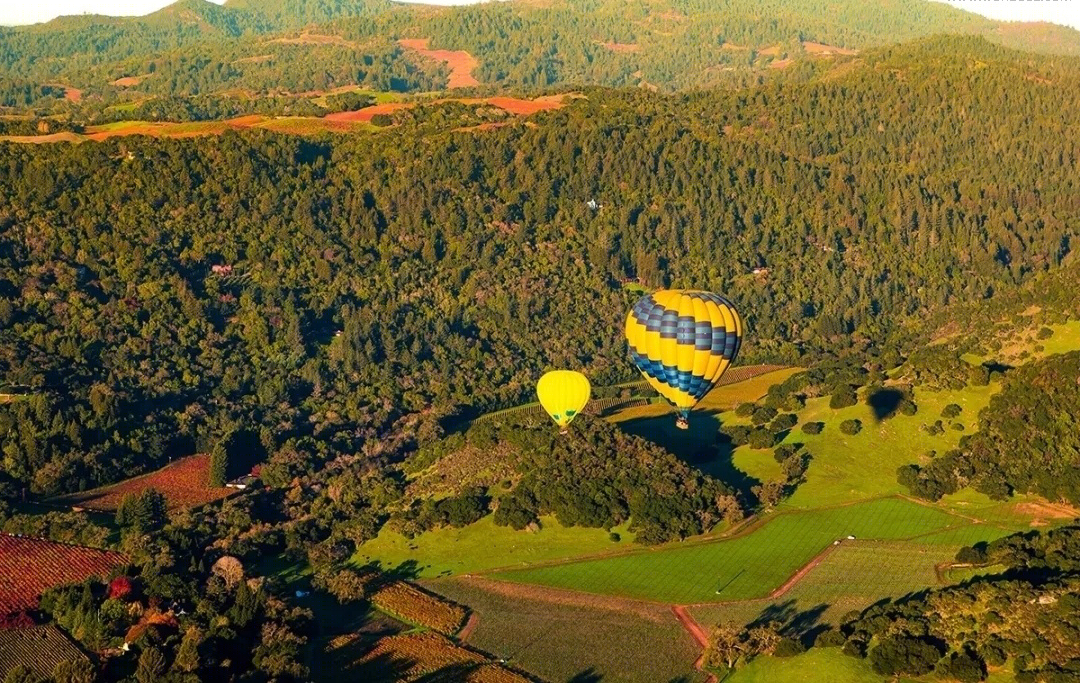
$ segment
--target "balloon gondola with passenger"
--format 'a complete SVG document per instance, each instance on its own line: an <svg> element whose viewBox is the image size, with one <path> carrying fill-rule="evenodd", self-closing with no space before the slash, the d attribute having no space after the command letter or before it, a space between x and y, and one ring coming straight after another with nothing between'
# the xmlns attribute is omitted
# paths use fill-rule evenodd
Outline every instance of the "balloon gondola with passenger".
<svg viewBox="0 0 1080 683"><path fill-rule="evenodd" d="M662 290L642 297L628 314L626 321L626 334L631 358L651 386L678 410L676 425L681 429L688 429L690 411L715 385L735 360L742 342L743 326L741 317L731 302L719 294L694 290Z"/></svg>

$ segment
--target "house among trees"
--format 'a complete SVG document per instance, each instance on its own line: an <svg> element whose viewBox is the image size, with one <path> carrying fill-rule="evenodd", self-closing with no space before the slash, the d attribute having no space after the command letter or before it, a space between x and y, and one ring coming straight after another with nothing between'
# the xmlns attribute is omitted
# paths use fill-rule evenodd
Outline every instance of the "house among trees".
<svg viewBox="0 0 1080 683"><path fill-rule="evenodd" d="M248 474L241 476L226 483L226 487L239 490L245 490L253 485L259 480L260 468L259 466L255 466Z"/></svg>

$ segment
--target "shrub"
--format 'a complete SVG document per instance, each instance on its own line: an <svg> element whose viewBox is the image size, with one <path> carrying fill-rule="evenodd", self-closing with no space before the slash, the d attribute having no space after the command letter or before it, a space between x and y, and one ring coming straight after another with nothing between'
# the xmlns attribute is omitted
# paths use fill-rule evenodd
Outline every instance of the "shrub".
<svg viewBox="0 0 1080 683"><path fill-rule="evenodd" d="M131 580L125 576L118 576L111 581L108 586L108 597L111 599L117 599L122 600L128 597L132 593L133 587Z"/></svg>
<svg viewBox="0 0 1080 683"><path fill-rule="evenodd" d="M773 652L773 656L778 657L791 657L805 652L806 648L798 639L790 637L782 637L775 646Z"/></svg>
<svg viewBox="0 0 1080 683"><path fill-rule="evenodd" d="M754 403L746 402L742 403L736 408L735 413L737 416L744 417L750 417L753 413L755 411L756 407Z"/></svg>
<svg viewBox="0 0 1080 683"><path fill-rule="evenodd" d="M866 653L867 643L859 638L850 638L845 642L842 651L845 654L853 657L864 658Z"/></svg>
<svg viewBox="0 0 1080 683"><path fill-rule="evenodd" d="M609 535L609 540L613 542L617 543L621 541L621 537L619 533L615 532L611 532Z"/></svg>
<svg viewBox="0 0 1080 683"><path fill-rule="evenodd" d="M918 408L916 403L910 399L905 399L899 404L898 411L905 416L912 416L917 414Z"/></svg>
<svg viewBox="0 0 1080 683"><path fill-rule="evenodd" d="M786 413L777 416L770 425L770 429L775 433L783 432L791 429L798 423L798 419L796 415L790 413Z"/></svg>
<svg viewBox="0 0 1080 683"><path fill-rule="evenodd" d="M785 398L781 403L780 407L785 410L792 411L798 411L805 407L805 398L799 394L792 394Z"/></svg>
<svg viewBox="0 0 1080 683"><path fill-rule="evenodd" d="M759 428L752 431L748 434L747 443L752 449L763 449L772 448L776 443L777 439L775 434L767 429L763 428Z"/></svg>
<svg viewBox="0 0 1080 683"><path fill-rule="evenodd" d="M941 413L941 417L947 419L954 419L962 413L962 407L952 402L944 407Z"/></svg>
<svg viewBox="0 0 1080 683"><path fill-rule="evenodd" d="M952 653L949 657L940 662L937 669L942 676L955 679L963 683L978 683L986 678L986 668L984 662L974 654L965 651Z"/></svg>
<svg viewBox="0 0 1080 683"><path fill-rule="evenodd" d="M798 452L800 446L795 444L781 444L774 449L774 458L776 462L781 463Z"/></svg>
<svg viewBox="0 0 1080 683"><path fill-rule="evenodd" d="M830 408L835 409L840 409L852 406L857 403L857 396L855 391L850 385L842 385L834 391L830 399Z"/></svg>
<svg viewBox="0 0 1080 683"><path fill-rule="evenodd" d="M920 676L933 670L942 654L938 647L923 639L900 635L884 637L876 648L870 651L869 658L871 666L875 673L885 676L895 676L901 674Z"/></svg>
<svg viewBox="0 0 1080 683"><path fill-rule="evenodd" d="M820 434L825 426L823 422L809 422L802 424L801 429L804 433L812 435Z"/></svg>
<svg viewBox="0 0 1080 683"><path fill-rule="evenodd" d="M860 420L856 419L852 419L843 421L840 426L841 431L845 434L852 435L858 434L862 428L862 424Z"/></svg>
<svg viewBox="0 0 1080 683"><path fill-rule="evenodd" d="M957 552L956 557L957 562L961 563L982 564L988 561L988 556L985 547L979 546L967 546L962 548Z"/></svg>
<svg viewBox="0 0 1080 683"><path fill-rule="evenodd" d="M717 433L717 441L724 441L725 436L733 447L737 447L746 444L752 430L750 427L738 425L733 425L729 426L725 426L723 431Z"/></svg>
<svg viewBox="0 0 1080 683"><path fill-rule="evenodd" d="M992 666L1000 666L1006 663L1007 657L1005 650L995 644L989 643L982 645L979 649L979 653L987 665Z"/></svg>
<svg viewBox="0 0 1080 683"><path fill-rule="evenodd" d="M951 425L951 429L955 431L963 431L965 430L965 426L961 423L957 422L953 422Z"/></svg>
<svg viewBox="0 0 1080 683"><path fill-rule="evenodd" d="M1054 335L1053 330L1047 327L1043 327L1036 333L1036 338L1039 340L1044 340L1048 339Z"/></svg>
<svg viewBox="0 0 1080 683"><path fill-rule="evenodd" d="M980 365L978 366L972 366L968 372L968 383L974 386L984 386L988 385L990 378L990 371L988 367L984 365Z"/></svg>
<svg viewBox="0 0 1080 683"><path fill-rule="evenodd" d="M846 639L842 632L836 629L830 628L819 633L814 642L814 647L838 647L844 645Z"/></svg>
<svg viewBox="0 0 1080 683"><path fill-rule="evenodd" d="M763 407L755 409L751 416L752 423L756 425L762 425L770 421L776 416L778 412L775 408L769 407Z"/></svg>

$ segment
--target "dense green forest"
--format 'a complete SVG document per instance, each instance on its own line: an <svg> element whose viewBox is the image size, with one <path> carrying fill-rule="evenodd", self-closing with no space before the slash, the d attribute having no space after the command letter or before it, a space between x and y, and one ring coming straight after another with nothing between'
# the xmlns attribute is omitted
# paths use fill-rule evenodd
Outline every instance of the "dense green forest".
<svg viewBox="0 0 1080 683"><path fill-rule="evenodd" d="M633 378L619 330L634 295L619 284L630 277L648 286L697 286L724 291L744 310L750 331L744 361L798 361L808 354L879 353L911 333L902 323L948 303L979 299L1023 283L1067 260L1078 204L1075 138L1080 69L1072 62L1033 61L976 39L935 40L868 55L866 68L793 87L669 96L599 90L537 120L477 134L416 134L409 126L370 136L300 139L253 132L190 140L129 139L79 146L0 146L3 173L0 212L0 310L3 382L25 388L27 398L3 406L4 470L39 493L85 487L159 464L171 455L205 448L242 421L272 457L292 439L318 438L306 468L335 453L387 452L373 436L413 414L429 421L519 402L543 367L580 364L600 384ZM1022 77L1034 72L1055 84ZM767 265L765 278L748 271Z"/></svg>

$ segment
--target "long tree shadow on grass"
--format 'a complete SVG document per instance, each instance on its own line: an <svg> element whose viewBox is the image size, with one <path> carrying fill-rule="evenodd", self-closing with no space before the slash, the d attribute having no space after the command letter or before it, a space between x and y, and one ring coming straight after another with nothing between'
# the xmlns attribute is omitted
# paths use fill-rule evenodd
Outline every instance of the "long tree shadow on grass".
<svg viewBox="0 0 1080 683"><path fill-rule="evenodd" d="M603 680L603 676L596 672L594 668L589 668L577 673L567 680L567 683L598 683Z"/></svg>
<svg viewBox="0 0 1080 683"><path fill-rule="evenodd" d="M753 621L748 624L749 628L764 626L770 624L777 625L779 634L783 636L798 639L808 645L812 643L820 632L828 628L827 624L821 622L821 618L830 605L826 603L820 603L810 608L803 610L798 609L796 599L788 599L786 601L770 604Z"/></svg>

